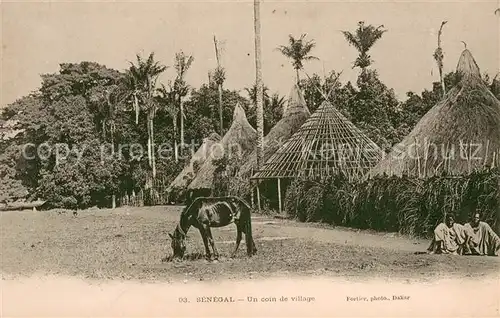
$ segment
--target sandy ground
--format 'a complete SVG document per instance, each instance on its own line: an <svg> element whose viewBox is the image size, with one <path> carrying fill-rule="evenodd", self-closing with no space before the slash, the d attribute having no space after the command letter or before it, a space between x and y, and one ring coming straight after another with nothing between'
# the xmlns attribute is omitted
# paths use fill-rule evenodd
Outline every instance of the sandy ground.
<svg viewBox="0 0 500 318"><path fill-rule="evenodd" d="M402 237L394 233L377 233L294 222L255 215L253 219L253 230L259 254L247 259L243 242L236 259L227 258L233 248L236 233L234 225L212 230L221 256L220 262L208 262L203 259L179 262L161 262L163 258L171 253L168 232L172 231L179 217L180 207L154 207L140 209L92 210L80 211L77 216L52 212L0 212L2 297L5 316L165 316L169 309L176 316L198 316L192 306L201 306L207 310L218 308L216 315L231 316L229 308L235 309L246 315L292 316L311 309L311 303L316 303L314 309L318 316L351 316L379 308L382 317L386 307L380 301L345 301L348 295L370 297L381 295L390 297L404 293L413 296L414 301L407 304L420 310L437 307L428 303L456 301L456 305L440 307L446 317L455 309L466 304L461 298L474 288L474 295L482 305L474 306L475 316L498 315L500 282L500 262L498 257L472 257L441 255L415 255L414 251L424 251L430 242ZM231 305L196 303L197 297L215 294L239 298L254 297L315 297L314 301L292 301L286 305L292 312L283 311L284 307L261 302L257 305L244 301ZM194 229L190 229L187 241L188 253L195 255L204 251L200 234ZM400 301L391 302L392 314L408 316ZM182 306L178 297L187 297L191 306ZM333 314L331 304L340 309ZM29 301L33 306L24 306Z"/></svg>
<svg viewBox="0 0 500 318"><path fill-rule="evenodd" d="M234 225L212 230L221 256L217 264L202 259L180 262L161 262L162 258L171 254L168 232L174 229L179 217L181 207L154 207L140 209L126 208L111 210L92 210L80 211L76 217L71 214L59 214L55 212L5 212L0 214L1 246L1 269L4 277L28 276L35 273L77 276L94 279L132 279L162 281L238 279L289 275L290 273L312 275L387 277L399 277L409 279L432 279L436 277L463 277L482 276L498 272L500 263L498 257L460 257L448 255L414 255L414 251L425 251L429 241L411 239L392 234L367 232L286 221L255 215L253 219L253 233L259 253L248 260L243 242L235 259L228 258L233 248L236 234ZM195 255L205 252L199 232L193 228L188 232L187 253Z"/></svg>

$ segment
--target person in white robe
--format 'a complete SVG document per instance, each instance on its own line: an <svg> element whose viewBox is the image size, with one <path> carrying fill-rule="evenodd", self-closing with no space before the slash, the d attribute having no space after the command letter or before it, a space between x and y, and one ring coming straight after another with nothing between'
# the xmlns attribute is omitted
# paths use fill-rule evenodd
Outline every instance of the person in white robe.
<svg viewBox="0 0 500 318"><path fill-rule="evenodd" d="M466 237L463 225L455 222L455 217L451 214L446 215L446 222L438 224L434 231L434 237L427 251L430 254L446 254L461 255L463 251L464 245L466 241Z"/></svg>
<svg viewBox="0 0 500 318"><path fill-rule="evenodd" d="M487 222L481 221L481 217L480 213L475 213L472 217L471 221L465 224L464 227L466 235L466 241L464 254L469 255L479 255L498 256L500 251L500 239Z"/></svg>

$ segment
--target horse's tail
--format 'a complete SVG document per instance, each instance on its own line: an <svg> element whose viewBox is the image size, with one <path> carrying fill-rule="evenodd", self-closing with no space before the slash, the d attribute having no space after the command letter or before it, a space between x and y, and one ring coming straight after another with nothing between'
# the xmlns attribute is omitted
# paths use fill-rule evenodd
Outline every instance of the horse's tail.
<svg viewBox="0 0 500 318"><path fill-rule="evenodd" d="M250 210L247 211L249 211L248 215L246 229L247 227L245 239L247 250L247 252L250 254L248 255L253 255L254 244L252 231L251 216Z"/></svg>
<svg viewBox="0 0 500 318"><path fill-rule="evenodd" d="M251 214L251 208L249 204L244 200L240 198L236 197L235 198L240 204L238 205L242 206L241 211L242 212L240 217L243 224L245 235L245 241L248 255L253 255L255 246L254 245L253 237L252 233Z"/></svg>

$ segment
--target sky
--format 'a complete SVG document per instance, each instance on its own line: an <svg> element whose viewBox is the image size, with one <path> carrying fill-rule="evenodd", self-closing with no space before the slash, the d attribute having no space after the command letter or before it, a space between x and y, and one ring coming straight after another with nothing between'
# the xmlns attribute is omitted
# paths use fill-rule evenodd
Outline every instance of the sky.
<svg viewBox="0 0 500 318"><path fill-rule="evenodd" d="M41 82L40 74L57 72L61 63L77 63L83 61L93 61L118 70L125 70L138 53L146 56L152 51L161 63L171 66L159 79L165 83L175 76L173 66L175 53L181 50L194 56L195 60L186 77L189 84L197 88L208 80L208 71L216 67L213 37L224 43L222 62L226 70L225 88L241 90L255 83L253 4L252 0L214 1L86 1L65 2L5 1L1 3L2 19L1 107L37 89ZM263 81L273 91L287 96L293 84L295 73L289 61L276 50L277 45L287 44L289 34L296 36L307 32L307 39L314 39L317 44L311 54L321 59L305 63L305 69L308 74L315 72L321 75L331 70L342 71L341 82L354 81L360 71L351 67L358 53L344 39L341 30L354 31L359 20L376 26L383 25L388 30L369 52L384 84L394 89L399 98L404 98L407 91L420 92L439 79L437 67L432 56L437 44L437 31L443 19L448 21L443 30L442 45L444 52L444 72L453 71L466 42L482 71L494 76L500 69L500 16L494 13L500 6L500 0L480 1L341 1L275 1L261 0L262 66Z"/></svg>

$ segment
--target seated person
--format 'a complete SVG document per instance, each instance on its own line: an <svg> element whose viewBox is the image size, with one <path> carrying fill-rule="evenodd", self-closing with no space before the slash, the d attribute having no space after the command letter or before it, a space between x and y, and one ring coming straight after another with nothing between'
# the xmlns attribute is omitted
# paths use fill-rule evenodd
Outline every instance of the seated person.
<svg viewBox="0 0 500 318"><path fill-rule="evenodd" d="M446 217L446 223L441 223L435 228L434 233L434 237L428 249L428 254L446 254L461 255L465 241L466 237L464 231L464 227L460 224L455 222L454 216L449 213Z"/></svg>
<svg viewBox="0 0 500 318"><path fill-rule="evenodd" d="M465 224L464 227L466 235L465 254L468 255L481 255L498 256L500 249L500 239L499 237L486 222L480 221L481 217L480 213L475 213L472 217L471 221Z"/></svg>

